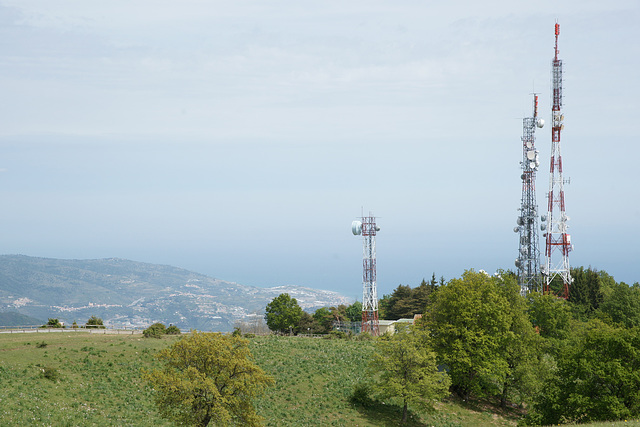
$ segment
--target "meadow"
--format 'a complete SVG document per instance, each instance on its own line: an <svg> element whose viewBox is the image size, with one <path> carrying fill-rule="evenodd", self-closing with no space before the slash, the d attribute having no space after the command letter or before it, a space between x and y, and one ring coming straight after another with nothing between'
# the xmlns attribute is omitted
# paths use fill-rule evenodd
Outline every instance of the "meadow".
<svg viewBox="0 0 640 427"><path fill-rule="evenodd" d="M158 366L154 354L178 338L146 339L139 335L118 335L62 332L54 333L0 334L0 426L166 426L173 425L159 417L153 404L152 391L141 379L140 371ZM283 337L272 336L251 338L251 349L257 364L275 378L277 382L255 403L267 426L395 426L400 418L401 408L391 401L376 403L365 408L352 404L349 399L355 385L364 379L368 356L373 350L373 341L331 340L319 338ZM493 407L476 403L464 406L453 400L439 404L436 413L412 412L409 426L512 426L517 424L518 412L496 413ZM630 422L591 424L592 427L640 425Z"/></svg>

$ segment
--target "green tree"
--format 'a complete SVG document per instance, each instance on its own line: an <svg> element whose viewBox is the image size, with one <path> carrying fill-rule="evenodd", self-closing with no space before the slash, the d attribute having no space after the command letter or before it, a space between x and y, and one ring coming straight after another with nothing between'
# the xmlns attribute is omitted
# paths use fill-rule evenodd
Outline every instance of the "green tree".
<svg viewBox="0 0 640 427"><path fill-rule="evenodd" d="M160 323L155 323L151 325L148 328L143 331L143 336L146 338L162 338L166 333L166 328L164 324Z"/></svg>
<svg viewBox="0 0 640 427"><path fill-rule="evenodd" d="M105 327L103 324L103 320L100 318L95 316L91 316L85 324L86 328L94 328L105 329Z"/></svg>
<svg viewBox="0 0 640 427"><path fill-rule="evenodd" d="M508 303L506 308L510 324L507 330L495 337L501 341L499 356L506 364L505 368L498 373L497 380L501 407L506 407L507 401L516 399L521 404L533 398L540 390L542 386L542 379L551 375L551 364L544 352L545 347L543 338L537 333L529 319L527 312L527 302L520 296L520 288L517 284L517 277L506 272L501 272L499 279L493 278L492 281L498 281L498 288Z"/></svg>
<svg viewBox="0 0 640 427"><path fill-rule="evenodd" d="M347 317L349 321L354 322L361 322L362 320L362 302L356 301L354 303L347 307L346 312Z"/></svg>
<svg viewBox="0 0 640 427"><path fill-rule="evenodd" d="M385 311L385 319L390 320L396 320L402 318L406 318L413 317L414 312L416 309L411 287L407 285L399 285L393 292L389 298L388 305Z"/></svg>
<svg viewBox="0 0 640 427"><path fill-rule="evenodd" d="M600 307L601 312L610 318L612 322L628 328L640 326L640 285L637 283L630 287L622 281L620 284L614 282L607 285L604 299Z"/></svg>
<svg viewBox="0 0 640 427"><path fill-rule="evenodd" d="M332 330L332 326L334 318L331 311L327 307L323 307L316 310L313 317L318 326L318 333L324 334L328 333Z"/></svg>
<svg viewBox="0 0 640 427"><path fill-rule="evenodd" d="M180 335L181 333L180 329L176 326L175 325L171 325L166 329L165 334L170 335Z"/></svg>
<svg viewBox="0 0 640 427"><path fill-rule="evenodd" d="M406 327L400 327L394 335L378 340L370 367L373 372L380 373L373 387L374 392L381 398L398 398L402 402L403 408L402 423L407 422L408 404L420 405L428 409L433 409L432 405L433 401L447 397L450 383L447 374L438 371L435 354L431 349L428 335L422 330Z"/></svg>
<svg viewBox="0 0 640 427"><path fill-rule="evenodd" d="M592 316L599 307L603 300L603 295L601 287L601 280L597 270L589 268L585 270L583 266L578 268L571 269L571 276L573 280L570 287L569 296L569 301L573 306L577 316L585 320Z"/></svg>
<svg viewBox="0 0 640 427"><path fill-rule="evenodd" d="M572 423L584 423L598 421L610 421L640 416L640 328L629 329L617 328L607 325L598 319L592 319L588 323L584 323L569 340L568 345L563 346L560 355L557 359L557 374L546 382L545 391L535 405L530 417L533 422L545 424Z"/></svg>
<svg viewBox="0 0 640 427"><path fill-rule="evenodd" d="M312 333L316 333L320 328L316 321L314 319L312 315L304 311L303 311L297 326L296 325L295 332L298 333L307 334Z"/></svg>
<svg viewBox="0 0 640 427"><path fill-rule="evenodd" d="M427 327L433 338L433 347L437 354L439 362L448 366L454 392L466 400L472 392L481 393L488 389L496 393L514 385L510 379L514 374L512 365L518 361L509 358L518 352L510 347L524 334L530 335L526 330L526 322L517 327L523 330L514 330L514 318L520 309L511 307L516 298L517 287L512 277L491 277L485 273L467 270L460 279L453 279L435 293L431 309L421 324Z"/></svg>
<svg viewBox="0 0 640 427"><path fill-rule="evenodd" d="M265 311L265 320L270 330L283 333L286 332L293 332L293 329L298 326L303 312L296 299L290 297L287 293L283 293L267 304Z"/></svg>
<svg viewBox="0 0 640 427"><path fill-rule="evenodd" d="M423 279L418 287L412 288L410 286L400 285L393 291L391 295L385 295L379 304L380 309L379 312L380 317L389 320L396 320L402 318L413 318L415 314L423 314L432 301L432 295L437 291L438 287L434 274L430 283Z"/></svg>
<svg viewBox="0 0 640 427"><path fill-rule="evenodd" d="M540 335L545 338L556 340L565 340L569 331L572 317L569 305L565 300L549 294L545 295L537 293L532 293L528 295L528 309L530 321L537 329Z"/></svg>
<svg viewBox="0 0 640 427"><path fill-rule="evenodd" d="M423 279L419 286L412 289L412 293L413 305L414 308L411 317L416 314L420 314L424 313L425 309L430 303L431 298L430 297L433 292L435 288L428 282Z"/></svg>
<svg viewBox="0 0 640 427"><path fill-rule="evenodd" d="M205 333L193 331L190 335L183 337L168 348L160 351L157 357L164 365L162 369L142 372L144 377L155 390L154 399L161 416L182 425L207 426L211 423L218 425L260 425L262 420L257 414L251 400L261 394L267 386L275 381L253 362L247 340L219 333Z"/></svg>
<svg viewBox="0 0 640 427"><path fill-rule="evenodd" d="M388 295L384 295L379 299L378 304L378 310L379 318L382 319L388 319L387 314L389 308L389 304L391 296L392 295L386 294Z"/></svg>
<svg viewBox="0 0 640 427"><path fill-rule="evenodd" d="M347 316L346 309L347 311L347 306L343 304L341 304L337 306L338 307L333 306L329 308L330 311L334 321L343 321L347 320Z"/></svg>
<svg viewBox="0 0 640 427"><path fill-rule="evenodd" d="M49 318L47 324L43 325L42 328L64 328L64 326L60 323L59 319L55 318Z"/></svg>

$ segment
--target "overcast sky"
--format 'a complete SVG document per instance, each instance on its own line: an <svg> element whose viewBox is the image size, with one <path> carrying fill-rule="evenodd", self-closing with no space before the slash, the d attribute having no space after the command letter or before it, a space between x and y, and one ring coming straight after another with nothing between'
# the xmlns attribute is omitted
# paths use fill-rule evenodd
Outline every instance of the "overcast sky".
<svg viewBox="0 0 640 427"><path fill-rule="evenodd" d="M378 293L383 296L401 284L416 286L424 276L459 277L465 269L514 269L519 237L514 232L521 194L522 118L531 115L531 92L540 93L540 116L550 122L550 62L553 57L555 21L560 23L559 49L564 65L564 128L562 140L566 208L574 247L570 264L606 270L619 281L640 282L640 219L638 103L640 99L640 4L637 0L503 1L158 1L58 1L0 0L0 253L75 259L116 257L178 266L230 281L256 286L297 285L333 290L362 299L362 240L350 233L350 221L369 211L378 217ZM537 182L538 204L545 211L552 129L546 127L536 132L541 164Z"/></svg>

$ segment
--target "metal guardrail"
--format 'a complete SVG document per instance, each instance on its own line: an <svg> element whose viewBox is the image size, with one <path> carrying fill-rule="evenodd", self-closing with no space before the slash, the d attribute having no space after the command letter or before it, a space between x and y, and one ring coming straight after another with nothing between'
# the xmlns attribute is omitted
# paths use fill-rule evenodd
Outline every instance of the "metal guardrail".
<svg viewBox="0 0 640 427"><path fill-rule="evenodd" d="M111 334L142 334L144 328L106 326L101 328L94 326L79 325L76 327L65 327L63 328L49 327L41 325L26 325L24 326L0 326L0 333L36 333L77 332Z"/></svg>

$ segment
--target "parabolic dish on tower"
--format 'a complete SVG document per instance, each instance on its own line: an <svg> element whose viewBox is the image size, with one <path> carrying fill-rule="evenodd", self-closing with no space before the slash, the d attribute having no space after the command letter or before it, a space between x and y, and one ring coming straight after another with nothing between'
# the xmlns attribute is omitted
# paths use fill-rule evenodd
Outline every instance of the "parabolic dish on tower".
<svg viewBox="0 0 640 427"><path fill-rule="evenodd" d="M362 222L356 220L352 222L352 233L355 235L360 235L362 231Z"/></svg>

